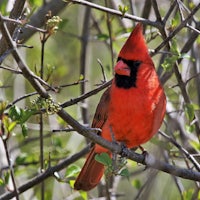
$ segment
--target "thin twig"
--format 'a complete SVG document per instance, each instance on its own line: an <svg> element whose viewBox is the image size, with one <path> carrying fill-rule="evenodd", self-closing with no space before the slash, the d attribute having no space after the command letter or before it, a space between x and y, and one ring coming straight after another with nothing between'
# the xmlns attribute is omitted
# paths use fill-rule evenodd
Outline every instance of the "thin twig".
<svg viewBox="0 0 200 200"><path fill-rule="evenodd" d="M97 61L99 64L100 65L103 77L103 82L102 80L103 83L107 82L107 80L104 68L102 63L100 59L97 59Z"/></svg>
<svg viewBox="0 0 200 200"><path fill-rule="evenodd" d="M65 168L79 159L87 153L89 152L90 146L87 146L87 147L80 151L80 152L73 155L63 160L63 161L56 165L52 167L49 167L45 172L41 173L25 183L18 188L18 193L20 194L26 191L34 186L39 184L40 183L44 180L45 180L50 177L53 176L54 173L61 170ZM7 200L12 198L15 197L15 192L7 192L0 196L0 199L3 200Z"/></svg>
<svg viewBox="0 0 200 200"><path fill-rule="evenodd" d="M14 68L7 67L0 65L0 69L3 69L11 72L17 74L22 74L22 72L18 70L12 69Z"/></svg>
<svg viewBox="0 0 200 200"><path fill-rule="evenodd" d="M14 197L18 200L19 200L19 195L15 179L13 167L11 163L10 157L9 155L7 143L7 139L3 139L4 135L2 138L1 136L2 142L3 140L4 148L6 153L6 157L10 171L11 178L14 189Z"/></svg>
<svg viewBox="0 0 200 200"><path fill-rule="evenodd" d="M192 162L196 169L197 170L200 172L200 165L193 156L194 155L192 155L185 149L172 138L167 135L163 132L159 130L159 132L163 137L169 141L181 151L188 159Z"/></svg>
<svg viewBox="0 0 200 200"><path fill-rule="evenodd" d="M106 13L106 23L108 31L109 39L109 46L111 57L112 69L114 66L114 59L113 46L112 31L112 27L111 18L109 13ZM108 3L107 0L105 0L105 6L108 7Z"/></svg>
<svg viewBox="0 0 200 200"><path fill-rule="evenodd" d="M158 28L159 26L160 28L160 24L157 22L156 22L146 19L133 15L127 13L123 13L117 10L116 10L102 6L99 5L88 1L82 0L64 0L67 2L71 2L77 4L79 4L91 7L92 8L106 12L111 14L114 15L120 16L120 17L129 19L139 22L141 22L146 25L150 25Z"/></svg>
<svg viewBox="0 0 200 200"><path fill-rule="evenodd" d="M80 73L84 78L86 77L87 67L87 58L89 41L90 29L90 25L91 9L90 7L86 7L85 10L83 22L82 32L81 39L81 43L80 60ZM81 107L81 111L82 119L84 124L87 124L89 120L88 113L87 101L84 99L82 102L83 105L85 105ZM86 85L85 83L80 85L80 93L81 95L85 93L86 89Z"/></svg>
<svg viewBox="0 0 200 200"><path fill-rule="evenodd" d="M3 21L10 22L14 24L20 25L26 28L29 28L34 30L38 32L45 33L47 32L47 30L39 28L36 27L28 24L27 24L26 20L25 22L21 20L17 20L6 17L3 16L2 19Z"/></svg>
<svg viewBox="0 0 200 200"><path fill-rule="evenodd" d="M44 126L43 117L43 113L40 113L39 116L39 135L40 157L40 172L42 173L44 169ZM49 33L42 33L41 36L41 40L40 38L41 44L41 55L40 60L41 64L40 71L40 77L43 81L44 73L44 61L45 49L45 45L47 41L48 37L47 34ZM41 183L40 193L41 195L41 200L44 200L45 196L45 183L43 180ZM45 23L45 30L47 25ZM47 21L47 17L46 15L46 19Z"/></svg>
<svg viewBox="0 0 200 200"><path fill-rule="evenodd" d="M157 19L157 21L162 22L162 18L160 14L160 13L157 2L155 1L157 0L151 0L152 5L154 9L155 14Z"/></svg>
<svg viewBox="0 0 200 200"><path fill-rule="evenodd" d="M62 104L61 105L62 108L64 108L75 104L83 100L84 99L96 94L106 88L111 84L112 80L109 81L103 84L97 88L93 90L82 95L81 96L74 99L72 99Z"/></svg>
<svg viewBox="0 0 200 200"><path fill-rule="evenodd" d="M168 43L173 37L177 35L177 33L183 29L187 24L188 22L195 14L199 9L200 7L200 2L191 12L185 20L181 22L181 24L175 28L173 32L171 32L171 33L159 46L155 49L153 55L152 53L152 57L154 55L167 44L168 44Z"/></svg>

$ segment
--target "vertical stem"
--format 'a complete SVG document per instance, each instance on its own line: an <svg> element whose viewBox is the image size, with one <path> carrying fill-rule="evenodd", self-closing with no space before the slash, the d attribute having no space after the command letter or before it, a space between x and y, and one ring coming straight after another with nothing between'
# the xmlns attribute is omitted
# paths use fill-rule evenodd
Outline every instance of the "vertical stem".
<svg viewBox="0 0 200 200"><path fill-rule="evenodd" d="M44 149L43 132L43 115L41 112L39 120L40 122L39 121L40 128L39 133L40 131L40 171L42 174L44 167ZM45 41L46 35L45 33L44 33L41 40L41 62L40 75L41 79L43 79L44 71L44 53L45 45L46 39ZM44 200L44 195L45 185L43 180L41 183L41 200Z"/></svg>
<svg viewBox="0 0 200 200"><path fill-rule="evenodd" d="M109 35L110 41L110 50L111 56L112 68L113 70L114 64L114 57L113 50L112 35L112 29L111 24L110 17L109 13L106 13L107 17L107 20L106 21ZM108 7L108 3L107 0L105 0L105 6Z"/></svg>
<svg viewBox="0 0 200 200"><path fill-rule="evenodd" d="M82 32L81 49L80 66L80 74L82 74L84 78L86 74L86 66L87 50L88 46L89 32L90 27L88 26L90 25L91 9L90 7L86 7L85 10L85 14L84 19ZM81 109L82 117L84 125L88 123L88 112L87 108L84 104L87 102L85 100L82 102L84 106ZM81 95L85 93L85 83L84 83L82 84L81 85Z"/></svg>
<svg viewBox="0 0 200 200"><path fill-rule="evenodd" d="M10 161L10 158L7 145L7 139L3 139L2 137L2 139L4 146L6 154L6 156L9 167L12 181L15 193L16 200L19 200L19 197L17 188L14 176L14 173L13 168Z"/></svg>

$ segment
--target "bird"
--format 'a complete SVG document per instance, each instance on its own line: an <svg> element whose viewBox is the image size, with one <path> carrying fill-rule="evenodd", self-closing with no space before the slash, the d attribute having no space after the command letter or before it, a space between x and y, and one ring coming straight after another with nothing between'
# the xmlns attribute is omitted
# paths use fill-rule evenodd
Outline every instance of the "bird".
<svg viewBox="0 0 200 200"><path fill-rule="evenodd" d="M110 141L114 140L125 145L128 148L135 148L149 141L158 131L163 121L166 110L166 97L158 76L156 72L154 64L149 54L147 45L143 33L143 25L139 22L133 30L119 53L116 64L114 67L114 76L110 87L108 87L102 95L98 104L96 110L91 127L102 129L98 134L106 140ZM103 147L98 144L95 144L90 151L86 159L85 163L74 184L74 189L77 190L89 191L98 185L104 173L105 167L103 164L95 160L96 155L104 152L112 156L110 150Z"/></svg>

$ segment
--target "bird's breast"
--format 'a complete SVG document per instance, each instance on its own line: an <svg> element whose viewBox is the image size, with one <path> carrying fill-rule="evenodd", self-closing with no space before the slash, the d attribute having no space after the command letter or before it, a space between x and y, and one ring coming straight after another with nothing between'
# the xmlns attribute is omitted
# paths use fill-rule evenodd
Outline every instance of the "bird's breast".
<svg viewBox="0 0 200 200"><path fill-rule="evenodd" d="M113 134L115 139L118 141L124 142L129 148L137 146L147 141L156 133L152 133L154 116L154 111L156 107L157 101L153 99L152 95L152 91L150 91L138 88L125 89L113 87L111 90L111 99L109 107L109 114L107 124L107 126L111 128L112 132L109 134Z"/></svg>

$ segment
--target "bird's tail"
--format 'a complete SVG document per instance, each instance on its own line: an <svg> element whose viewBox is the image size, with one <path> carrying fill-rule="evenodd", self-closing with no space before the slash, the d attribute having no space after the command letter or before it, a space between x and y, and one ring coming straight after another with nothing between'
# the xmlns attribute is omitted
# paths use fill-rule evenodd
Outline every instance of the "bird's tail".
<svg viewBox="0 0 200 200"><path fill-rule="evenodd" d="M103 175L104 171L104 165L100 163L95 160L95 155L97 154L95 151L95 145L92 150L91 150L81 171L76 180L74 185L74 189L88 191L94 188L100 181Z"/></svg>

